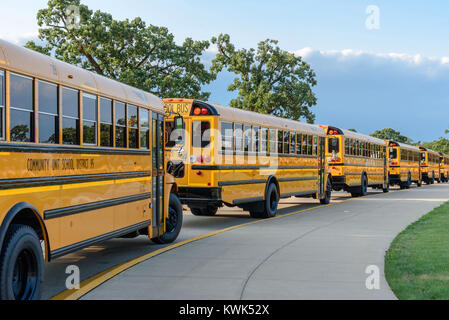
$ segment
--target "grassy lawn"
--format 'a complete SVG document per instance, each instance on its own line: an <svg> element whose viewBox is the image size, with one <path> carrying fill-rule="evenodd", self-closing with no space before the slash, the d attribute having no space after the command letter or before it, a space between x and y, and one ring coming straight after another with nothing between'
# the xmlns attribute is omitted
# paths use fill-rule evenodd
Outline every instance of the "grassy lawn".
<svg viewBox="0 0 449 320"><path fill-rule="evenodd" d="M385 269L387 281L394 292L399 299L407 300L414 299L449 299L449 202L448 202L430 212L415 223L411 225L395 239L386 255L386 264Z"/></svg>

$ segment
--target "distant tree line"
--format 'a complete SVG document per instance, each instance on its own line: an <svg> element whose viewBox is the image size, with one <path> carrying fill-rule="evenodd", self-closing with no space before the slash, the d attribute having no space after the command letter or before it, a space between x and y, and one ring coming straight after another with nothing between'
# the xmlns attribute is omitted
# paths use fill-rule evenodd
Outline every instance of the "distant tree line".
<svg viewBox="0 0 449 320"><path fill-rule="evenodd" d="M449 155L449 139L441 137L437 140L430 142L422 142L420 141L414 142L409 138L405 136L401 135L401 133L391 128L386 128L384 129L375 131L371 136L381 139L387 140L391 140L399 143L403 143L417 146L421 146L435 151L444 153ZM446 130L445 133L448 134L449 130Z"/></svg>

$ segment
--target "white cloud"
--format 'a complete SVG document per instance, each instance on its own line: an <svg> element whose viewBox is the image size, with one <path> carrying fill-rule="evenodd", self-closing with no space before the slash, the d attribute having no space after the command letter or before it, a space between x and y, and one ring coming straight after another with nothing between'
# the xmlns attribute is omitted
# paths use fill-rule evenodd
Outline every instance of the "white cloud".
<svg viewBox="0 0 449 320"><path fill-rule="evenodd" d="M413 55L402 53L373 53L350 49L342 50L318 50L307 47L294 52L310 64L317 74L318 86L314 89L318 98L318 105L312 109L317 115L317 121L326 124L332 124L346 128L355 128L361 132L368 134L378 129L391 127L414 139L423 141L436 139L444 134L444 130L449 126L449 95L447 94L449 86L449 57L427 57L420 54Z"/></svg>

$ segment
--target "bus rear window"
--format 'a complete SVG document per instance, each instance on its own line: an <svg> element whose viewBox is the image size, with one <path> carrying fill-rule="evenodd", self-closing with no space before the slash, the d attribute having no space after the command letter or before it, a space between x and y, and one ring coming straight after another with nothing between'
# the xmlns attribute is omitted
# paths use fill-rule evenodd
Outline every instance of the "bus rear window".
<svg viewBox="0 0 449 320"><path fill-rule="evenodd" d="M390 158L393 159L397 159L398 155L397 150L396 148L391 147L389 151L390 155Z"/></svg>
<svg viewBox="0 0 449 320"><path fill-rule="evenodd" d="M339 153L339 139L337 138L329 138L329 148L328 152L331 153Z"/></svg>
<svg viewBox="0 0 449 320"><path fill-rule="evenodd" d="M194 148L206 148L209 146L210 142L210 123L207 121L194 121L192 124L192 144Z"/></svg>

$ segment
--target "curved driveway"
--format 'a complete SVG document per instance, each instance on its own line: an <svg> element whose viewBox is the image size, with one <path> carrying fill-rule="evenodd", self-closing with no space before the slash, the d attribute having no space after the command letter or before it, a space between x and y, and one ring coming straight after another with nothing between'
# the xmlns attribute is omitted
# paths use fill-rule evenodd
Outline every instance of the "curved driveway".
<svg viewBox="0 0 449 320"><path fill-rule="evenodd" d="M449 184L430 186L386 194L378 194L299 214L247 226L220 234L180 247L148 260L117 276L86 295L84 299L254 299L395 299L383 275L385 252L396 235L408 225L438 205L449 200ZM369 290L366 285L368 265L378 267L380 272L380 289Z"/></svg>

